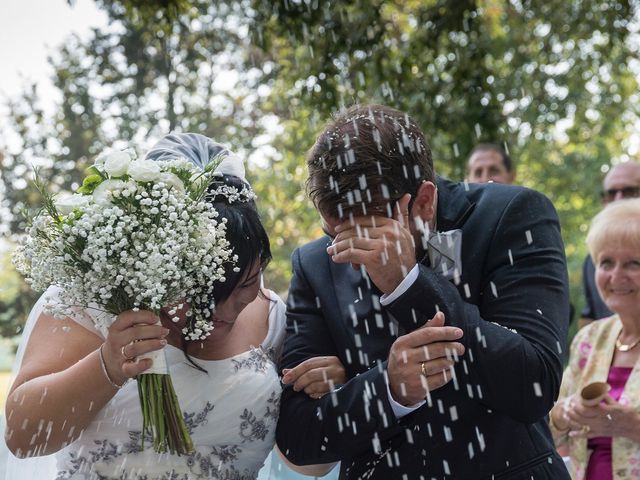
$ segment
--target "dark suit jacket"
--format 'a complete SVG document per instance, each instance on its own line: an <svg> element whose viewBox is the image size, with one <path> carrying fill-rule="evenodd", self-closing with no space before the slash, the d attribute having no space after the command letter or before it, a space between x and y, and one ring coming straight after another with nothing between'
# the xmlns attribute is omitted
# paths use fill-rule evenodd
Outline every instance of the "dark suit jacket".
<svg viewBox="0 0 640 480"><path fill-rule="evenodd" d="M379 292L366 276L344 264L334 264L326 253L329 236L310 243L293 252L293 274L288 302L287 337L281 366L289 368L308 358L321 355L337 355L346 367L349 381L338 390L316 401L285 386L277 434L278 446L297 465L342 461L342 479L429 479L433 478L478 479L569 479L561 459L556 455L545 418L559 392L569 313L568 284L564 252L557 215L551 203L540 193L524 188L494 184L468 185L438 179L437 230L463 229L461 278L457 285L421 264L417 281L399 298L386 308L379 303ZM397 421L387 397L386 365L389 349L398 333L413 331L434 315L437 307L445 313L446 323L463 328L466 351L455 369L455 380L430 394L427 404Z"/></svg>

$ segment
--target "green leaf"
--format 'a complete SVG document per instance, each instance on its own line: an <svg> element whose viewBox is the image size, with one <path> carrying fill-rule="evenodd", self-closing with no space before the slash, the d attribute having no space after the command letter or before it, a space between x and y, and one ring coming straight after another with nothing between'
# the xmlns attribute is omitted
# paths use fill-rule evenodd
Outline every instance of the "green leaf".
<svg viewBox="0 0 640 480"><path fill-rule="evenodd" d="M102 176L98 174L93 174L86 177L83 181L83 185L77 189L78 193L89 195L93 193L93 192L104 180Z"/></svg>

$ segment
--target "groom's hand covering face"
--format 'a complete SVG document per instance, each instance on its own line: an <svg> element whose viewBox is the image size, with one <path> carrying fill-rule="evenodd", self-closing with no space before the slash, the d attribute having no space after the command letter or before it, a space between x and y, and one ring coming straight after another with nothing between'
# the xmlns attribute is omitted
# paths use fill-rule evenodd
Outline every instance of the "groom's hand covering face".
<svg viewBox="0 0 640 480"><path fill-rule="evenodd" d="M396 202L395 218L374 215L356 217L339 223L325 219L325 231L330 235L335 234L332 244L327 249L327 253L332 256L332 260L337 263L351 263L354 268L364 265L370 278L382 292L388 294L394 291L408 273L416 264L415 246L414 239L409 227L409 213L408 208L411 196L406 194Z"/></svg>

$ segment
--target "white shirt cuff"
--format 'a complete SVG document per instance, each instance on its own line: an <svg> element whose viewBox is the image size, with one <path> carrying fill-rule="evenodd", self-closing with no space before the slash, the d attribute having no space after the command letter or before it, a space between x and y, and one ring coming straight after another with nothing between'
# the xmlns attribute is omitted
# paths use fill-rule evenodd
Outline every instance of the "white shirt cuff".
<svg viewBox="0 0 640 480"><path fill-rule="evenodd" d="M380 298L380 303L384 306L388 305L394 301L408 290L410 286L414 283L418 276L419 270L418 264L416 264L409 272L407 275L397 287L394 291L389 294L383 294Z"/></svg>
<svg viewBox="0 0 640 480"><path fill-rule="evenodd" d="M399 419L416 410L426 403L426 399L420 402L411 406L405 406L395 401L392 396L390 390L388 383L387 388L388 398L392 409L397 419Z"/></svg>

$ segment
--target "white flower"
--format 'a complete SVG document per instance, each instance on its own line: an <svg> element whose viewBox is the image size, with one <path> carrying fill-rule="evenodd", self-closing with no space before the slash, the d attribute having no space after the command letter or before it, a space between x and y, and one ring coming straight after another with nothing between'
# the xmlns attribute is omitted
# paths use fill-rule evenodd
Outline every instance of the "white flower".
<svg viewBox="0 0 640 480"><path fill-rule="evenodd" d="M111 203L111 196L114 191L118 191L122 189L126 186L125 182L121 180L105 180L93 191L93 199L96 204L101 206L105 206Z"/></svg>
<svg viewBox="0 0 640 480"><path fill-rule="evenodd" d="M127 173L131 160L130 155L126 152L121 151L117 151L110 154L105 157L103 167L105 172L112 177L119 177Z"/></svg>
<svg viewBox="0 0 640 480"><path fill-rule="evenodd" d="M101 170L102 170L106 159L110 152L106 151L102 151L96 158L94 162L94 166Z"/></svg>
<svg viewBox="0 0 640 480"><path fill-rule="evenodd" d="M126 308L143 308L157 310L163 306L186 302L189 306L184 317L188 323L184 326L185 338L204 339L211 333L211 297L215 281L224 281L225 265L233 266L236 260L226 236L225 219L220 220L217 212L201 198L194 199L187 190L193 188L189 181L183 182L172 172L174 165L133 160L128 167L134 174L129 180L107 179L98 186L92 195L61 199L61 211L71 211L80 202L87 202L78 218L68 216L62 224L44 212L34 219L24 246L15 257L17 267L28 276L29 283L38 290L45 290L51 283L61 287L61 304L85 306L92 302L103 308L112 303L114 298L126 301ZM76 252L66 249L71 242L82 248ZM195 168L183 172L193 174Z"/></svg>
<svg viewBox="0 0 640 480"><path fill-rule="evenodd" d="M172 187L179 192L184 192L185 188L184 184L180 178L176 175L170 172L162 172L158 181L164 183L168 187Z"/></svg>
<svg viewBox="0 0 640 480"><path fill-rule="evenodd" d="M91 196L78 194L70 194L66 195L63 195L55 199L55 206L59 213L65 215L72 212L74 209L82 207L88 205L91 199Z"/></svg>
<svg viewBox="0 0 640 480"><path fill-rule="evenodd" d="M135 180L141 182L150 182L157 181L160 177L161 171L160 166L157 162L150 160L137 160L130 163L128 170L128 174Z"/></svg>

